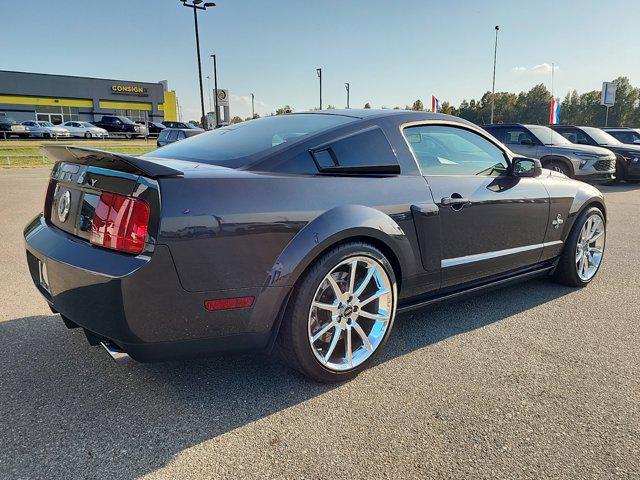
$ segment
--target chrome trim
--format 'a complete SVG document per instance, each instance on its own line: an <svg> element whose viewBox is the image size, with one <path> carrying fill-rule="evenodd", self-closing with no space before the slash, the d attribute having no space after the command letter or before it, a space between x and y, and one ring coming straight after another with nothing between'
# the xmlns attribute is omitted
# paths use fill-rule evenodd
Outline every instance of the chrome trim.
<svg viewBox="0 0 640 480"><path fill-rule="evenodd" d="M447 259L443 259L441 262L441 268L445 268L482 261L509 255L521 253L529 251L562 244L562 240L555 241L519 247L496 251L487 252L483 253Z"/></svg>

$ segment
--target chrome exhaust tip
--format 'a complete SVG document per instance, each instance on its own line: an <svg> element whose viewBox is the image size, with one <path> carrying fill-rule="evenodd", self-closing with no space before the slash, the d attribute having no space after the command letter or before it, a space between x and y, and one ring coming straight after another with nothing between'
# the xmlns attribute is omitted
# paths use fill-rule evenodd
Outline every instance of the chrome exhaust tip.
<svg viewBox="0 0 640 480"><path fill-rule="evenodd" d="M106 351L113 360L118 363L124 363L130 361L130 356L116 345L114 343L106 341L101 341L100 344Z"/></svg>

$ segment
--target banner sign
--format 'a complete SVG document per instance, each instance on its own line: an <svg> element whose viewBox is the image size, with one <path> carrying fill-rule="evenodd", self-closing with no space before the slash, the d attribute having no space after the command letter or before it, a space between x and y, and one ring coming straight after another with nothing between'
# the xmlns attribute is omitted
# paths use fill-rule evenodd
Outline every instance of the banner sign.
<svg viewBox="0 0 640 480"><path fill-rule="evenodd" d="M614 106L617 87L617 84L613 82L603 82L601 96L601 100L600 104L604 106L610 107Z"/></svg>

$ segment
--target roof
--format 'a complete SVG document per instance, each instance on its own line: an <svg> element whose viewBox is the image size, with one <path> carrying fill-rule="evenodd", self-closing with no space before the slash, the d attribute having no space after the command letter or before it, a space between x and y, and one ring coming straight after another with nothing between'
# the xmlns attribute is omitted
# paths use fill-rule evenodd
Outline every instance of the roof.
<svg viewBox="0 0 640 480"><path fill-rule="evenodd" d="M420 111L393 109L332 109L330 110L318 110L302 112L294 112L289 115L305 114L338 115L361 119L384 118L388 118L398 116L404 116L403 121L420 120L440 120L455 121L467 124L473 124L465 119L445 114L425 111Z"/></svg>

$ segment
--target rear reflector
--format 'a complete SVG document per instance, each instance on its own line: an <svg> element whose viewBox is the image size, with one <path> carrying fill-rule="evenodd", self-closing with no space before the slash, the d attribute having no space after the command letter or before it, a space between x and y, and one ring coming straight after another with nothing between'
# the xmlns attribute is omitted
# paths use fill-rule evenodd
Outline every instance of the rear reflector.
<svg viewBox="0 0 640 480"><path fill-rule="evenodd" d="M128 253L139 254L144 250L150 212L149 206L144 201L121 195L104 192L101 196L98 204L95 209L90 236L90 242L96 245Z"/></svg>
<svg viewBox="0 0 640 480"><path fill-rule="evenodd" d="M254 297L239 297L235 298L231 298L210 300L205 300L204 304L206 309L210 311L214 311L223 310L233 309L248 308L252 306L254 301Z"/></svg>

